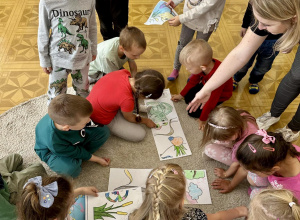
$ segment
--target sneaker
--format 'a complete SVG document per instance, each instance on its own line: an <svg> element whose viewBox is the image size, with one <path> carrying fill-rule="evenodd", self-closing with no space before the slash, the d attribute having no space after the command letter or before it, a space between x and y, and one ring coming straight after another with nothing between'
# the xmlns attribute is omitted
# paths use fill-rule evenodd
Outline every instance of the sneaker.
<svg viewBox="0 0 300 220"><path fill-rule="evenodd" d="M249 89L249 93L252 94L257 94L259 92L259 88L258 84L250 84Z"/></svg>
<svg viewBox="0 0 300 220"><path fill-rule="evenodd" d="M167 79L169 81L173 81L177 79L179 75L179 71L175 69L173 69L172 73L170 75Z"/></svg>
<svg viewBox="0 0 300 220"><path fill-rule="evenodd" d="M151 110L152 106L140 105L139 106L139 110L140 112L147 113Z"/></svg>
<svg viewBox="0 0 300 220"><path fill-rule="evenodd" d="M299 138L300 132L299 130L297 133L294 133L291 129L286 126L285 127L278 129L275 130L275 133L282 133L283 137L286 140L284 141L291 142L295 141Z"/></svg>
<svg viewBox="0 0 300 220"><path fill-rule="evenodd" d="M256 122L260 130L261 129L267 130L270 126L274 124L280 120L280 117L272 117L270 112L266 112L268 113L265 113L261 116L256 119Z"/></svg>
<svg viewBox="0 0 300 220"><path fill-rule="evenodd" d="M238 86L238 82L233 79L233 90L235 90Z"/></svg>

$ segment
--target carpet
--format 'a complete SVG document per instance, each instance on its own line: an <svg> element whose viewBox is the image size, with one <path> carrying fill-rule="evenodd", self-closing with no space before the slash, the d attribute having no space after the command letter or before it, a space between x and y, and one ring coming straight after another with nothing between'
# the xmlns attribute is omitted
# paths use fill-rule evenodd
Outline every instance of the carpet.
<svg viewBox="0 0 300 220"><path fill-rule="evenodd" d="M220 163L203 156L202 153L203 149L199 147L200 142L202 138L202 133L198 130L196 121L186 114L186 105L183 101L174 104L192 153L190 156L160 162L151 130L146 128L147 132L146 138L141 143L132 143L111 135L108 140L95 154L99 156L104 156L112 159L110 167L115 168L133 168L150 169L165 163L177 163L184 169L206 169L208 177L209 185L216 178L212 170L216 167L226 168L226 166ZM35 127L38 122L47 112L47 97L44 95L21 104L0 115L0 158L11 153L18 153L22 155L24 159L24 166L40 161L39 157L34 153L35 135ZM210 186L210 191L213 205L192 205L195 207L199 207L207 213L210 213L242 205L248 205L249 201L247 190L249 186L245 180L232 192L228 194L221 194L214 190ZM109 167L103 167L91 162L84 162L82 166L82 171L79 177L73 180L76 187L94 185L101 191L106 191L108 186L109 171ZM46 164L43 164L49 175L55 174L50 171Z"/></svg>

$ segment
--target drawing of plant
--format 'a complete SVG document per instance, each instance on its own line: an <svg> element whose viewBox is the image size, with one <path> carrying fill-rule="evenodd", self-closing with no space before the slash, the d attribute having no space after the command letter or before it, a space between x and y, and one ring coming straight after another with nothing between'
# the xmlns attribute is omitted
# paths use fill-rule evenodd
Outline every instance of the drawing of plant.
<svg viewBox="0 0 300 220"><path fill-rule="evenodd" d="M152 107L149 112L149 116L154 122L155 123L159 126L160 126L159 123L162 123L163 125L167 125L168 123L167 115L171 113L173 111L173 107L169 104L164 102L160 102L156 101L157 102L147 102L147 106L152 106Z"/></svg>
<svg viewBox="0 0 300 220"><path fill-rule="evenodd" d="M107 203L99 207L94 207L94 220L104 220L104 217L114 218L115 220L115 216L111 214L122 215L126 215L129 213L120 211L112 212L110 211L116 209L123 207L133 204L133 201L131 201L126 203L125 203L119 206L113 207L115 205L112 205L108 207L106 207Z"/></svg>
<svg viewBox="0 0 300 220"><path fill-rule="evenodd" d="M109 193L105 193L105 196L108 201L113 202L121 202L125 200L128 196L129 192L129 190L126 190L125 195L123 196L121 196L119 191L110 192L112 193L110 194L117 195L115 199L112 199L109 194L111 193L107 192Z"/></svg>

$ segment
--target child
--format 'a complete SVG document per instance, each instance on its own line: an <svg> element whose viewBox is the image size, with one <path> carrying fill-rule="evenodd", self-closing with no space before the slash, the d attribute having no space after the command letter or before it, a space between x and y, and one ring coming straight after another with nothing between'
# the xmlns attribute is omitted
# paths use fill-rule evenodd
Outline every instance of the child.
<svg viewBox="0 0 300 220"><path fill-rule="evenodd" d="M201 39L195 39L188 44L184 47L180 54L180 62L184 64L187 70L192 74L187 84L180 94L173 95L171 99L176 102L184 98L186 103L189 104L194 98L196 93L200 91L205 84L210 78L214 73L221 63L221 62L217 60L212 58L213 54L212 48L210 46L207 42ZM202 130L204 126L210 112L218 105L229 99L232 95L232 79L230 79L217 89L213 91L210 98L202 109L198 108L196 112L188 113L191 117L199 118L199 129Z"/></svg>
<svg viewBox="0 0 300 220"><path fill-rule="evenodd" d="M93 111L92 105L86 99L79 96L62 94L53 99L48 108L48 114L43 117L36 126L36 143L34 149L40 158L54 171L60 174L69 175L73 177L77 177L81 170L81 165L83 160L95 162L103 166L108 166L110 162L110 159L96 156L93 153L97 151L105 142L109 136L109 129L105 126L102 127L94 124L90 119L90 117Z"/></svg>
<svg viewBox="0 0 300 220"><path fill-rule="evenodd" d="M197 32L196 39L202 39L207 41L214 30L216 30L223 10L225 4L225 0L217 0L199 1L195 1L185 0L183 14L170 19L169 22L169 26L178 26L182 23L182 27L180 37L176 51L174 63L174 68L171 74L167 79L170 81L174 81L178 77L181 65L179 61L179 56L181 51L193 38L195 31ZM169 0L167 4L174 8L184 0Z"/></svg>
<svg viewBox="0 0 300 220"><path fill-rule="evenodd" d="M249 183L253 186L263 187L267 186L261 184L261 179L267 179L273 188L281 189L283 188L291 191L297 199L300 199L300 147L292 144L284 140L281 133L266 132L265 130L260 130L255 134L253 134L247 137L238 149L236 155L237 159L243 168L249 171L248 178Z"/></svg>
<svg viewBox="0 0 300 220"><path fill-rule="evenodd" d="M98 44L97 49L98 52L96 60L90 63L89 74L89 79L90 83L94 83L100 79L104 75L114 71L120 70L126 62L128 62L130 69L131 74L134 76L137 72L137 68L136 64L134 60L139 58L141 54L145 51L146 47L146 42L145 37L142 31L135 27L125 27L121 32L120 37L116 37L105 41Z"/></svg>
<svg viewBox="0 0 300 220"><path fill-rule="evenodd" d="M275 190L274 188L269 190L264 190L254 197L250 204L248 220L300 220L300 206L298 201L293 195L290 191L282 189Z"/></svg>
<svg viewBox="0 0 300 220"><path fill-rule="evenodd" d="M22 193L22 196L18 205L18 212L20 220L44 220L55 219L59 220L68 219L84 220L84 197L76 198L77 196L82 195L88 195L97 196L98 190L94 187L81 187L74 190L72 184L69 180L64 177L55 176L51 177L44 177L38 176L31 179L24 185L24 189ZM75 206L79 199L83 203L82 207L83 209L81 213L75 213L70 210Z"/></svg>
<svg viewBox="0 0 300 220"><path fill-rule="evenodd" d="M147 180L146 185L145 199L140 208L136 210L129 216L129 220L158 220L160 219L165 220L169 219L176 220L187 220L191 219L206 220L227 220L247 216L247 207L237 207L233 209L218 212L214 214L206 214L201 210L197 208L190 208L186 210L183 205L186 192L186 180L181 167L176 164L166 164L151 171Z"/></svg>
<svg viewBox="0 0 300 220"><path fill-rule="evenodd" d="M277 55L278 55L279 51L274 51L273 47L278 39L282 36L282 34L276 35L269 34L266 39L259 48L250 59L247 64L238 71L233 77L234 81L233 82L233 87L234 91L237 88L238 84L247 73L248 70L252 65L256 57L256 62L254 67L250 74L249 81L250 85L249 86L249 94L257 94L259 91L259 87L258 83L262 80L265 74L271 69L273 62ZM244 16L243 21L241 32L241 37L243 37L254 19L253 15L252 6L249 2L248 6Z"/></svg>
<svg viewBox="0 0 300 220"><path fill-rule="evenodd" d="M97 52L97 27L95 15L95 0L70 0L61 2L53 1L40 0L39 9L38 47L40 62L44 72L49 75L48 105L54 97L62 93L66 93L67 85L67 77L70 72L73 80L72 84L76 94L86 98L89 93L89 86L88 77L89 63L96 58Z"/></svg>
<svg viewBox="0 0 300 220"><path fill-rule="evenodd" d="M23 186L27 181L28 179L37 175L46 175L46 172L44 168L41 163L36 163L31 165L24 169L22 169L23 159L21 155L17 154L11 154L0 159L0 220L10 220L17 219L16 210L14 205L20 198Z"/></svg>
<svg viewBox="0 0 300 220"><path fill-rule="evenodd" d="M236 158L236 152L239 146L247 136L256 132L258 128L255 122L255 118L250 115L247 111L241 110L236 110L233 108L224 106L215 108L210 114L204 129L202 146L205 146L205 153L208 157L230 166L228 170L226 170L219 168L215 168L214 173L221 179L217 179L212 183L213 189L218 189L220 193L226 193L230 192L247 176L247 172L240 166ZM232 182L224 179L234 175Z"/></svg>
<svg viewBox="0 0 300 220"><path fill-rule="evenodd" d="M94 110L90 118L96 123L106 125L107 125L112 134L129 141L137 142L143 140L146 134L145 130L137 123L145 124L148 128L153 128L157 125L150 119L139 116L139 106L138 99L146 99L144 98L158 99L162 94L165 87L164 79L161 73L150 69L139 72L132 79L130 72L124 69L117 71L111 73L102 78L96 83L87 99L91 102ZM134 106L135 104L136 106L137 115L133 114Z"/></svg>

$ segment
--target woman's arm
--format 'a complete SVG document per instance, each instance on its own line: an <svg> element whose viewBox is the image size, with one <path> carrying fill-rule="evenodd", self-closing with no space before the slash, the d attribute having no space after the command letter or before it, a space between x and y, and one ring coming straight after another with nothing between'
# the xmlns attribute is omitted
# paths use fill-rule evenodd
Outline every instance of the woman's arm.
<svg viewBox="0 0 300 220"><path fill-rule="evenodd" d="M249 28L239 44L230 52L207 83L204 86L196 95L193 101L188 105L187 109L191 112L196 111L202 103L202 107L206 103L210 96L211 92L216 89L224 83L231 77L246 64L255 52L260 46L266 38L268 36L260 36L256 34Z"/></svg>

